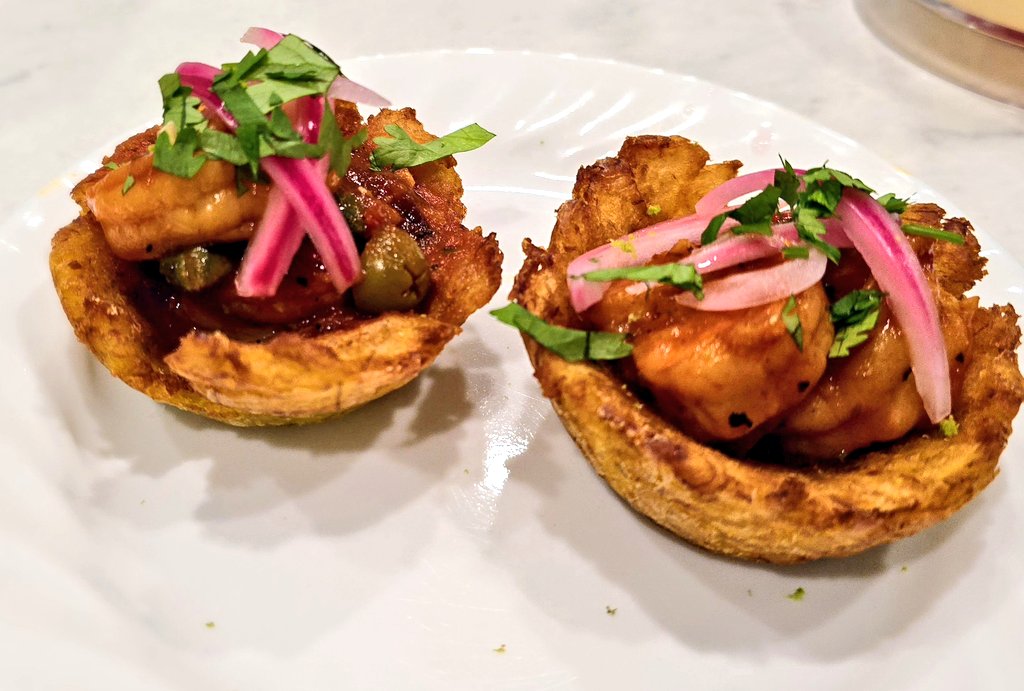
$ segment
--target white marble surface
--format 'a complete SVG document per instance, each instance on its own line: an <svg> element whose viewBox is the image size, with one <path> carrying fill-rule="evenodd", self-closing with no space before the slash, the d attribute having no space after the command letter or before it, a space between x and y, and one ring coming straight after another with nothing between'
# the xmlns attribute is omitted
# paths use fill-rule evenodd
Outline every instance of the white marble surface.
<svg viewBox="0 0 1024 691"><path fill-rule="evenodd" d="M372 3L334 2L303 5L255 0L213 3L184 0L140 3L111 0L40 2L2 0L0 14L8 33L0 47L0 142L6 163L0 170L0 214L6 215L81 157L156 116L160 105L154 79L186 57L215 62L233 57L239 32L253 23L288 30L310 38L338 57L442 48L488 47L604 57L693 75L779 103L860 142L954 200L975 225L993 234L1019 260L1024 260L1024 239L1016 205L1006 203L1022 190L1018 172L1024 159L1024 112L965 90L912 65L881 42L861 21L855 0L721 0L713 3L664 1L629 3L613 0L526 0L502 4L463 0Z"/></svg>

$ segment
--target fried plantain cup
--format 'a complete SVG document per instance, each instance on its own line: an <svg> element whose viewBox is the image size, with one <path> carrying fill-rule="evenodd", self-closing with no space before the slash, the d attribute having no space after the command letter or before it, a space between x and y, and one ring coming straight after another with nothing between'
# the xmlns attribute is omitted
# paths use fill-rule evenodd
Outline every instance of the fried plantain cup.
<svg viewBox="0 0 1024 691"><path fill-rule="evenodd" d="M320 323L316 315L303 321L301 328L276 328L262 338L238 338L216 329L193 328L167 345L168 336L140 298L140 292L151 290L152 282L141 263L115 257L86 201L90 187L119 171L102 168L82 181L71 194L81 207L81 215L53 237L50 266L57 293L77 336L111 373L155 400L232 425L250 426L310 423L344 413L406 385L434 361L471 313L486 303L499 286L502 255L494 235L463 227L462 184L451 157L396 173L410 188L404 215L416 222L415 234L431 266L432 289L418 309ZM390 124L398 124L420 143L434 139L417 121L413 109L385 110L367 122L370 142ZM122 165L145 154L155 135L153 129L122 143L108 160ZM353 106L338 105L339 124L358 116ZM353 156L365 166L371 142Z"/></svg>
<svg viewBox="0 0 1024 691"><path fill-rule="evenodd" d="M833 461L795 464L784 458L755 461L733 456L689 438L648 403L650 398L623 381L613 366L591 362L568 362L524 335L523 340L540 385L568 431L595 470L634 509L680 537L713 552L751 560L785 563L851 555L913 534L950 516L992 481L1024 391L1015 351L1021 337L1013 307L974 308L970 327L973 337L961 392L953 410L960 432L950 439L937 432L916 434ZM644 136L627 139L617 156L580 169L571 199L560 207L548 250L524 241L526 258L510 297L547 322L579 329L583 324L570 305L566 276L567 263L582 253L659 220L691 213L698 198L736 173L738 162L706 166L709 156L700 146L679 137ZM934 274L944 289L960 295L984 274L978 246L966 221L952 218L944 227L967 236L966 245L935 244ZM906 216L918 223L938 225L945 213L931 204L909 208ZM660 206L662 213L653 219L646 210Z"/></svg>

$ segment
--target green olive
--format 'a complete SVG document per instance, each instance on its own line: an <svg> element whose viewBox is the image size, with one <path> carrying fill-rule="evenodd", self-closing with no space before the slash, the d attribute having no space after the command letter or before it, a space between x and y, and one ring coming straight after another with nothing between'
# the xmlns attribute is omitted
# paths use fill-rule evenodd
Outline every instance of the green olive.
<svg viewBox="0 0 1024 691"><path fill-rule="evenodd" d="M362 281L353 287L352 292L356 307L361 311L376 314L391 310L405 310L414 308L424 299L430 287L430 267L416 241L409 234L394 227L386 227L374 235L367 243L361 256L364 275Z"/></svg>

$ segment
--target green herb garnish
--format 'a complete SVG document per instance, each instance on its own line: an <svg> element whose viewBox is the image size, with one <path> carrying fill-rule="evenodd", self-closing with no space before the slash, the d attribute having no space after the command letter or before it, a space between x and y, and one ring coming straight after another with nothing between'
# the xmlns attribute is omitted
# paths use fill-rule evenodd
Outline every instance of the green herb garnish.
<svg viewBox="0 0 1024 691"><path fill-rule="evenodd" d="M789 599L795 601L802 601L806 595L805 590L801 587L797 587L793 592L786 596Z"/></svg>
<svg viewBox="0 0 1024 691"><path fill-rule="evenodd" d="M952 415L940 421L938 424L939 429L944 436L948 438L956 436L959 431L959 426L954 417Z"/></svg>
<svg viewBox="0 0 1024 691"><path fill-rule="evenodd" d="M909 200L895 197L894 193L888 193L875 200L885 208L887 212L900 214L905 211Z"/></svg>
<svg viewBox="0 0 1024 691"><path fill-rule="evenodd" d="M602 332L594 332L567 328L547 323L518 304L513 303L489 313L498 320L514 327L530 336L540 344L570 362L585 360L607 360L620 359L629 355L632 351L632 346L627 343L623 334Z"/></svg>
<svg viewBox="0 0 1024 691"><path fill-rule="evenodd" d="M122 186L121 192L123 196L134 186L135 180L133 176L129 174L126 178Z"/></svg>
<svg viewBox="0 0 1024 691"><path fill-rule="evenodd" d="M804 246L787 246L782 249L782 255L784 259L805 259L809 258L809 248Z"/></svg>
<svg viewBox="0 0 1024 691"><path fill-rule="evenodd" d="M371 164L375 170L408 168L435 161L450 155L473 150L482 146L492 139L495 135L474 123L436 139L422 144L416 142L400 126L393 124L385 126L385 130L391 137L374 137L376 147L371 156Z"/></svg>
<svg viewBox="0 0 1024 691"><path fill-rule="evenodd" d="M781 193L781 189L773 185L769 185L755 196L747 200L737 208L714 217L705 230L701 237L701 244L705 245L714 241L717 237L722 226L727 218L731 218L739 222L739 226L732 227L731 232L737 235L749 234L772 235L771 224L778 210L778 203Z"/></svg>
<svg viewBox="0 0 1024 691"><path fill-rule="evenodd" d="M832 305L830 313L835 330L835 335L828 357L832 358L845 357L850 354L850 349L866 341L870 332L876 325L882 300L884 293L872 290L854 290Z"/></svg>
<svg viewBox="0 0 1024 691"><path fill-rule="evenodd" d="M652 217L656 216L661 213L662 209L660 205L649 205L646 210L647 216Z"/></svg>
<svg viewBox="0 0 1024 691"><path fill-rule="evenodd" d="M909 223L902 224L902 229L905 234L920 236L946 241L954 244L963 245L966 239L958 233L946 231L922 225Z"/></svg>
<svg viewBox="0 0 1024 691"><path fill-rule="evenodd" d="M601 282L617 280L628 280L640 282L654 282L669 285L693 293L698 300L703 299L703 285L702 278L693 265L687 264L672 263L668 264L602 269L585 273L578 277L590 281Z"/></svg>
<svg viewBox="0 0 1024 691"><path fill-rule="evenodd" d="M298 98L324 95L340 72L338 66L321 52L294 35L287 35L272 49L247 53L240 62L222 65L220 74L213 80L212 89L237 125L233 134L208 129L208 121L199 107L201 103L175 73L164 75L159 81L164 107L164 120L154 148L154 167L179 177L192 178L209 159L222 160L247 169L254 179L259 173L260 159L269 156L303 159L319 158L328 152L331 156L332 167L337 171L347 169L351 151L344 143L363 139L347 140L340 135L330 109L326 108L320 143L310 144L293 127L282 106Z"/></svg>
<svg viewBox="0 0 1024 691"><path fill-rule="evenodd" d="M802 324L800 320L795 297L791 295L785 304L781 312L781 319L787 331L791 336L799 351L803 352L803 331Z"/></svg>
<svg viewBox="0 0 1024 691"><path fill-rule="evenodd" d="M111 170L116 170L119 166L116 162L112 161L108 161L107 163L103 164L103 167L108 169Z"/></svg>

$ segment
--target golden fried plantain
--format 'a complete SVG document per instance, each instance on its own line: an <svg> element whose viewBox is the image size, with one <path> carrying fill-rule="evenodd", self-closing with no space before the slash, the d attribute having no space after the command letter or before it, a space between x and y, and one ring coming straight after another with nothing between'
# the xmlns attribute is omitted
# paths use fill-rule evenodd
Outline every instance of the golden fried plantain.
<svg viewBox="0 0 1024 691"><path fill-rule="evenodd" d="M488 301L499 285L502 255L494 235L483 236L480 228L469 230L463 226L462 184L451 157L403 171L374 174L395 177L395 188L407 189L405 211L416 214L419 241L432 267L432 290L418 311L394 312L320 325L315 318L298 330L277 332L268 339L233 338L217 330L194 329L167 349L166 336L141 307L137 292L148 289L142 265L115 257L104 237L103 230L86 204L91 185L100 184L111 171L102 168L82 181L71 194L83 209L80 216L53 237L50 259L51 272L61 303L78 337L115 376L158 401L233 425L248 426L313 422L351 410L408 383L434 360L468 316ZM382 133L383 124L399 124L420 141L431 139L409 109L382 112L367 123L372 137ZM125 141L109 159L122 165L144 155L156 132L151 130ZM356 109L340 103L336 111L342 130L351 135ZM368 172L369 143L354 153L353 172Z"/></svg>
<svg viewBox="0 0 1024 691"><path fill-rule="evenodd" d="M689 438L650 406L606 364L566 361L523 336L538 381L565 426L593 467L631 506L674 533L708 550L746 559L785 563L848 555L911 535L949 516L982 490L994 477L1024 391L1015 351L1021 335L1012 306L976 309L970 322L972 345L954 415L960 426L958 435L948 439L937 433L911 434L901 440L839 461L810 465L758 462L736 458ZM699 146L679 137L628 138L617 156L580 169L571 199L560 207L548 251L524 241L526 258L511 295L515 301L550 323L579 328L581 322L570 306L565 266L579 254L653 222L644 211L651 205L672 210L671 217L691 213L696 199L735 173L737 162L705 167L709 155ZM945 289L962 294L982 273L983 262L967 221L953 219L944 226L968 236L965 246L937 244L932 257L935 276ZM937 225L945 213L932 205L908 209L908 218ZM663 170L667 163L679 173L671 176Z"/></svg>

